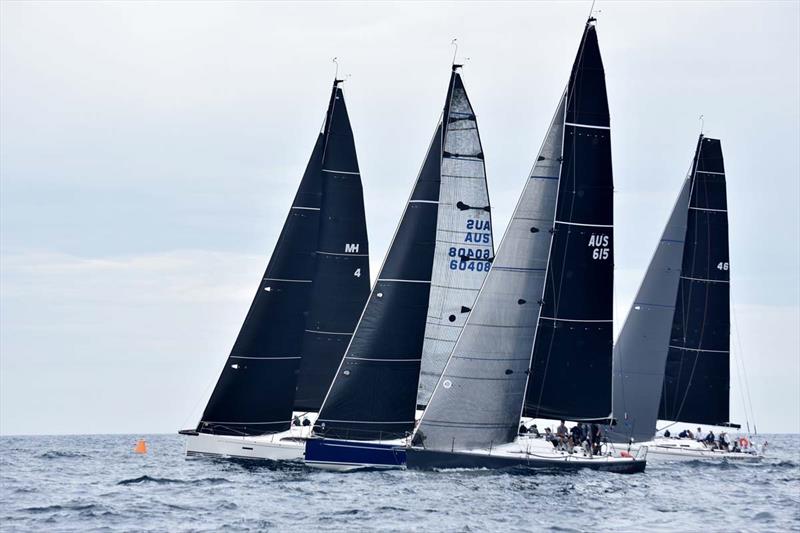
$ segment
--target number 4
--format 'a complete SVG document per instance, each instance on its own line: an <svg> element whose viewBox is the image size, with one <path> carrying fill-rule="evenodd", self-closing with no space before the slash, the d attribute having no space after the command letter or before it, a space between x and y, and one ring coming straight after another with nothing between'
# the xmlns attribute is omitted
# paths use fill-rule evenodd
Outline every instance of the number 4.
<svg viewBox="0 0 800 533"><path fill-rule="evenodd" d="M354 277L356 277L360 278L361 276L361 270L362 269L358 268L354 271Z"/></svg>
<svg viewBox="0 0 800 533"><path fill-rule="evenodd" d="M716 268L719 270L728 271L729 269L729 263L727 262L719 262Z"/></svg>

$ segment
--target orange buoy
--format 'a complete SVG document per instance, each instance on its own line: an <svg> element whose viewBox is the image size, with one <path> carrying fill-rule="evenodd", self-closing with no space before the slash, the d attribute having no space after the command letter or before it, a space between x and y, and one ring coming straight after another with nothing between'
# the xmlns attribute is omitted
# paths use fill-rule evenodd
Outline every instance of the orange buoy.
<svg viewBox="0 0 800 533"><path fill-rule="evenodd" d="M144 439L139 439L134 449L134 452L138 454L146 454L147 452L147 447L146 443Z"/></svg>

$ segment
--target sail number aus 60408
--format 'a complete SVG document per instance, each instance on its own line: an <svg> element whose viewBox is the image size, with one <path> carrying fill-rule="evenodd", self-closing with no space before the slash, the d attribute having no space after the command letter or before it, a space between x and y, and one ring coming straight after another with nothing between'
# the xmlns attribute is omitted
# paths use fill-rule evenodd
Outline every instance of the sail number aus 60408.
<svg viewBox="0 0 800 533"><path fill-rule="evenodd" d="M610 249L609 244L610 240L608 235L600 234L591 234L588 244L588 247L592 248L592 260L607 260L610 255Z"/></svg>

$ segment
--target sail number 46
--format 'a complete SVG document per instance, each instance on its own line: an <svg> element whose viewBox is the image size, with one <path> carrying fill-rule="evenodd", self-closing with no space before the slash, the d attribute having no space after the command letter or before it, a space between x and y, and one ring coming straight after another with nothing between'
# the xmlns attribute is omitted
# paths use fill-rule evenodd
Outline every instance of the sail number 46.
<svg viewBox="0 0 800 533"><path fill-rule="evenodd" d="M719 270L724 271L728 271L729 269L729 263L727 262L719 262L716 268Z"/></svg>

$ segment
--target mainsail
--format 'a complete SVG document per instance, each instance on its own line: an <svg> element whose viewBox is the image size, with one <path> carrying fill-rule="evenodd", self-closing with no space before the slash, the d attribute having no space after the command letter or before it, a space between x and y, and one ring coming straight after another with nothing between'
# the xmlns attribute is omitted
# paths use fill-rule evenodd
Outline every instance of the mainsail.
<svg viewBox="0 0 800 533"><path fill-rule="evenodd" d="M335 80L324 125L317 141L268 266L234 345L198 426L198 431L231 435L254 435L283 431L289 428L295 401L300 367L301 408L309 408L319 404L320 390L327 386L342 355L369 291L367 240L362 190L350 124L342 91Z"/></svg>
<svg viewBox="0 0 800 533"><path fill-rule="evenodd" d="M413 430L420 370L434 373L437 365L443 368L445 355L464 323L490 265L493 251L489 204L482 150L477 131L476 119L459 74L454 65L443 114L379 275L347 351L320 411L314 431L319 436L357 440L370 440L401 437Z"/></svg>
<svg viewBox="0 0 800 533"><path fill-rule="evenodd" d="M618 424L605 433L613 442L649 441L655 434L657 418L676 300L684 248L690 192L693 180L691 176L684 182L666 226L614 347L613 376L613 415Z"/></svg>
<svg viewBox="0 0 800 533"><path fill-rule="evenodd" d="M726 425L729 419L730 341L730 284L727 202L724 167L720 140L699 136L693 171L680 281L678 287L658 419L719 425Z"/></svg>
<svg viewBox="0 0 800 533"><path fill-rule="evenodd" d="M611 382L613 335L613 192L609 115L604 73L595 27L591 18L586 27L567 87L561 168L552 238L526 396L523 415L532 417L579 420L607 419L611 412Z"/></svg>
<svg viewBox="0 0 800 533"><path fill-rule="evenodd" d="M608 115L602 69L594 26L590 21L586 27L566 91L559 104L543 144L482 289L421 420L414 442L428 449L445 450L487 448L515 439L525 398L535 340L545 347L533 352L534 357L549 356L549 365L534 366L528 389L528 409L550 414L556 410L580 417L596 413L610 414L612 230L612 198ZM561 380L562 368L572 368L569 380L580 380L585 390L577 391L582 400L577 408L555 395L540 393L540 388L551 380ZM560 382L561 389L574 395L573 383ZM596 383L594 379L602 379L607 364L607 383Z"/></svg>

